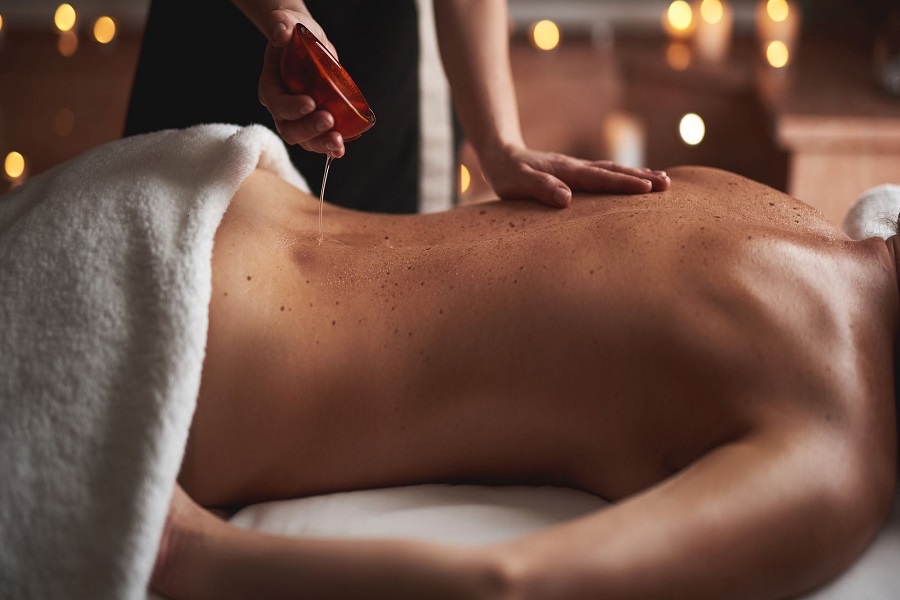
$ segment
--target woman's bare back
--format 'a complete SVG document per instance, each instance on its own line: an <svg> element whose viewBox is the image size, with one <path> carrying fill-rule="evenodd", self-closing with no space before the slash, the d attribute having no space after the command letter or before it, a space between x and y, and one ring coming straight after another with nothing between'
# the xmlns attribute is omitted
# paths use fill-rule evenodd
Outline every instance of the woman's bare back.
<svg viewBox="0 0 900 600"><path fill-rule="evenodd" d="M563 211L518 202L489 203L429 216L370 215L326 207L326 242L317 245L317 201L260 170L238 190L215 241L209 337L201 391L181 478L184 487L203 505L226 505L350 489L434 481L566 484L616 500L655 485L718 447L767 429L838 427L864 451L878 452L893 442L893 431L879 424L889 413L891 334L882 328L897 301L883 271L891 266L883 242L853 243L809 206L749 180L708 168L673 169L671 191L645 196L585 196Z"/></svg>

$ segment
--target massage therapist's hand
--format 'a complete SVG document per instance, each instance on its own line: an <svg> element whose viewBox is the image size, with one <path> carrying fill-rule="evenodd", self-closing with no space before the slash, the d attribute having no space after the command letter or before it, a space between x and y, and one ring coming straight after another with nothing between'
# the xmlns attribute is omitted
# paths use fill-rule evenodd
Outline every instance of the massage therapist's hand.
<svg viewBox="0 0 900 600"><path fill-rule="evenodd" d="M668 190L671 182L665 172L625 167L609 161L593 161L576 158L563 154L512 147L490 156L479 157L486 178L500 198L507 199L531 198L549 206L562 208L570 205L573 191L603 193L635 194Z"/></svg>
<svg viewBox="0 0 900 600"><path fill-rule="evenodd" d="M297 144L309 151L331 155L339 159L345 152L342 136L337 131L331 131L334 125L334 118L329 111L317 110L315 102L311 96L290 94L283 85L280 74L280 60L283 49L289 42L296 23L302 23L321 41L337 59L337 53L320 26L306 10L273 10L267 14L263 27L269 42L266 49L263 68L259 81L258 93L260 102L268 109L273 118L278 132L288 144Z"/></svg>

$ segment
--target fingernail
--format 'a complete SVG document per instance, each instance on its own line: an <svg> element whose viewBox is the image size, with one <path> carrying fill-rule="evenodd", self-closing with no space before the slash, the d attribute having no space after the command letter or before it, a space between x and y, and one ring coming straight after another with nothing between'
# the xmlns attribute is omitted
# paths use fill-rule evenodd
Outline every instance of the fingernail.
<svg viewBox="0 0 900 600"><path fill-rule="evenodd" d="M553 196L553 200L556 204L560 205L564 205L567 201L569 196L569 192L564 188L557 188Z"/></svg>
<svg viewBox="0 0 900 600"><path fill-rule="evenodd" d="M653 171L653 173L661 177L667 177L667 173L664 171L660 170L658 171Z"/></svg>
<svg viewBox="0 0 900 600"><path fill-rule="evenodd" d="M282 22L280 22L275 25L274 31L274 35L278 36L279 35L283 32L287 31L287 26Z"/></svg>
<svg viewBox="0 0 900 600"><path fill-rule="evenodd" d="M318 120L316 124L316 128L319 132L323 132L329 129L330 127L327 120L323 117Z"/></svg>
<svg viewBox="0 0 900 600"><path fill-rule="evenodd" d="M306 115L310 113L314 110L315 106L313 105L307 104L303 104L300 108L300 114L302 115Z"/></svg>
<svg viewBox="0 0 900 600"><path fill-rule="evenodd" d="M331 151L336 151L338 148L337 144L331 141L327 141L329 142L326 142L326 148Z"/></svg>

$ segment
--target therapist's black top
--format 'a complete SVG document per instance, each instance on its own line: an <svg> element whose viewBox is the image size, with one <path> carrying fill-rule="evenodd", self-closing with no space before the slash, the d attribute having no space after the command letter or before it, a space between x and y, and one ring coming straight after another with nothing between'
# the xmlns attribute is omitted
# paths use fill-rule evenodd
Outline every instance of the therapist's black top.
<svg viewBox="0 0 900 600"><path fill-rule="evenodd" d="M306 0L306 4L337 50L341 62L359 86L377 117L375 126L358 139L347 143L345 156L332 164L326 191L327 201L359 210L396 213L416 213L418 203L419 147L418 25L415 0ZM179 128L201 123L263 124L275 130L271 115L258 101L258 84L266 43L264 35L228 0L153 0L147 19L124 130L125 136L169 128ZM290 158L318 195L326 157L291 145Z"/></svg>

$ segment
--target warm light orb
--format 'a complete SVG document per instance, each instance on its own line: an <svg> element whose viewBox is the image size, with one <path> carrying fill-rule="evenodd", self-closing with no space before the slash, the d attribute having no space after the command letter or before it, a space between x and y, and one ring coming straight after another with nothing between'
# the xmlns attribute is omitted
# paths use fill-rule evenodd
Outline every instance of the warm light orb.
<svg viewBox="0 0 900 600"><path fill-rule="evenodd" d="M775 68L783 68L788 64L790 57L788 46L782 41L776 40L769 43L766 49L766 57L769 64Z"/></svg>
<svg viewBox="0 0 900 600"><path fill-rule="evenodd" d="M465 193L468 189L470 185L471 181L471 177L470 172L464 164L460 164L460 193Z"/></svg>
<svg viewBox="0 0 900 600"><path fill-rule="evenodd" d="M768 0L766 8L769 18L775 22L783 22L789 17L790 8L786 0Z"/></svg>
<svg viewBox="0 0 900 600"><path fill-rule="evenodd" d="M110 42L115 38L116 32L116 25L113 19L107 16L101 16L95 21L93 29L93 34L96 41L102 44L106 44Z"/></svg>
<svg viewBox="0 0 900 600"><path fill-rule="evenodd" d="M724 8L720 0L702 0L700 7L701 18L707 23L712 24L718 24L722 19L724 15Z"/></svg>
<svg viewBox="0 0 900 600"><path fill-rule="evenodd" d="M60 136L66 136L72 133L74 129L74 114L69 108L63 108L56 112L53 121L53 130Z"/></svg>
<svg viewBox="0 0 900 600"><path fill-rule="evenodd" d="M702 118L698 115L694 113L690 113L683 116L680 122L679 129L680 135L683 141L689 145L697 145L702 142L705 136L706 130L705 124Z"/></svg>
<svg viewBox="0 0 900 600"><path fill-rule="evenodd" d="M539 49L547 51L551 50L557 47L560 41L560 32L558 26L552 20L542 20L535 23L531 29L533 44Z"/></svg>
<svg viewBox="0 0 900 600"><path fill-rule="evenodd" d="M684 71L690 66L692 57L690 48L687 44L680 42L673 42L668 45L666 53L666 59L668 64L673 70L680 71Z"/></svg>
<svg viewBox="0 0 900 600"><path fill-rule="evenodd" d="M1 14L0 16L0 32L2 32L3 26L3 18Z"/></svg>
<svg viewBox="0 0 900 600"><path fill-rule="evenodd" d="M74 28L77 18L75 9L70 4L64 3L57 8L54 17L54 21L55 25L60 32L66 32L70 31Z"/></svg>
<svg viewBox="0 0 900 600"><path fill-rule="evenodd" d="M78 35L71 31L68 31L60 33L57 44L58 50L63 57L71 57L77 51L78 45Z"/></svg>
<svg viewBox="0 0 900 600"><path fill-rule="evenodd" d="M4 163L4 170L6 175L11 179L16 179L22 176L25 170L25 160L23 155L16 151L12 151L7 154Z"/></svg>
<svg viewBox="0 0 900 600"><path fill-rule="evenodd" d="M684 0L676 0L670 4L667 13L667 18L669 23L674 30L683 32L689 30L693 22L693 12L689 3Z"/></svg>

